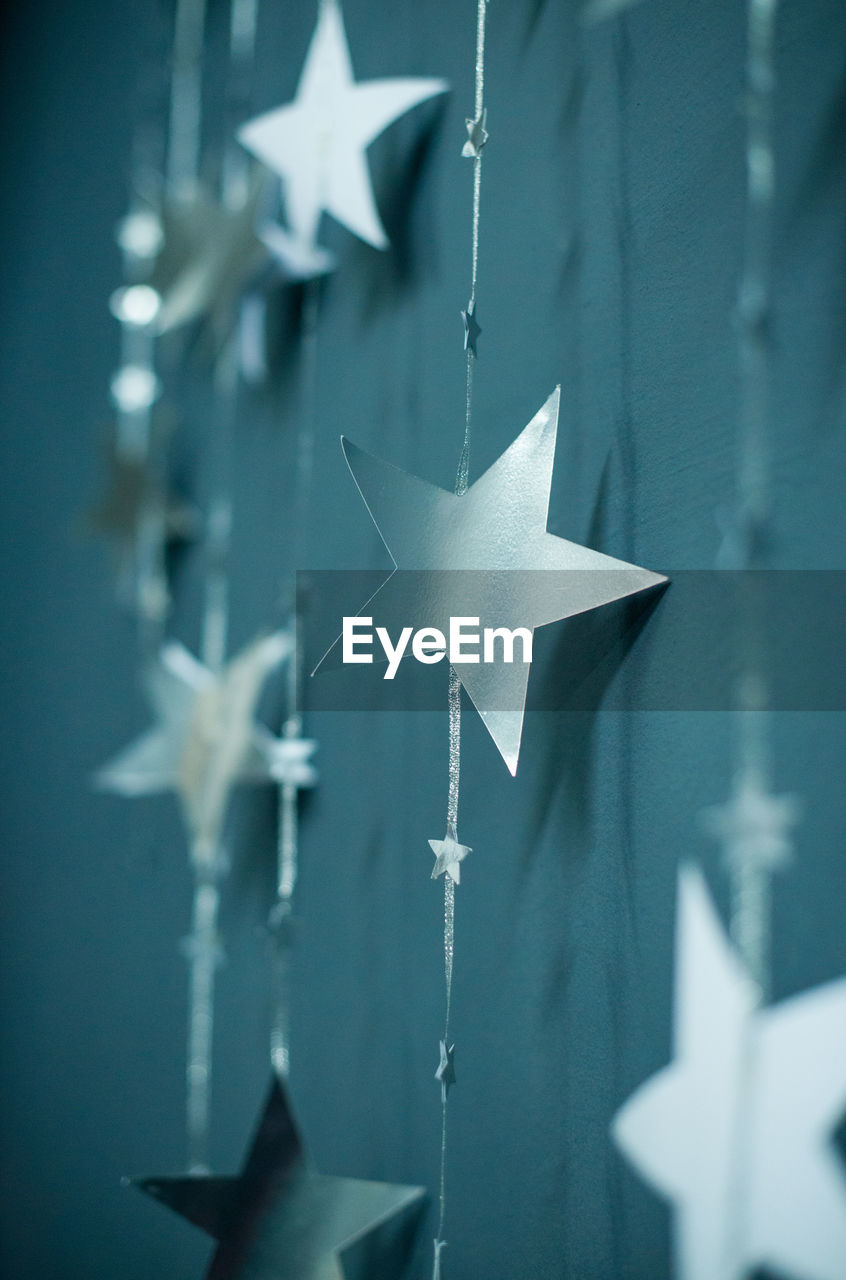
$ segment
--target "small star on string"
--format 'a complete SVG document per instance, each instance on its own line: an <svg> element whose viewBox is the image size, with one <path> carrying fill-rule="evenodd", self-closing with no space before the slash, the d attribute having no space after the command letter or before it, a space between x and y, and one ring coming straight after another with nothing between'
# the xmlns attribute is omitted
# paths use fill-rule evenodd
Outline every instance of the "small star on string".
<svg viewBox="0 0 846 1280"><path fill-rule="evenodd" d="M435 1079L441 1083L442 1101L445 1103L450 1086L456 1082L456 1078L454 1066L454 1056L455 1048L454 1044L447 1047L447 1042L443 1040L439 1041L440 1061L435 1073Z"/></svg>
<svg viewBox="0 0 846 1280"><path fill-rule="evenodd" d="M316 785L318 778L317 770L310 759L317 749L318 744L315 740L302 738L295 736L277 738L270 734L263 738L264 750L268 761L270 776L281 785L290 785L298 789L310 788Z"/></svg>
<svg viewBox="0 0 846 1280"><path fill-rule="evenodd" d="M428 840L436 859L431 878L435 879L446 872L455 884L460 883L460 864L467 855L472 852L471 848L458 843L455 825L449 822L444 840Z"/></svg>
<svg viewBox="0 0 846 1280"><path fill-rule="evenodd" d="M480 155L489 138L486 126L487 109L483 108L479 116L472 119L466 118L466 126L468 137L462 148L462 157L477 159Z"/></svg>
<svg viewBox="0 0 846 1280"><path fill-rule="evenodd" d="M776 796L766 792L757 780L748 778L740 781L729 801L725 805L711 807L703 811L702 820L705 831L723 844L726 862L732 866L752 865L760 871L773 871L784 867L790 859L792 844L789 833L799 820L800 810L798 800L790 795Z"/></svg>
<svg viewBox="0 0 846 1280"><path fill-rule="evenodd" d="M461 315L464 328L464 350L469 351L473 356L477 357L476 343L482 331L476 321L475 312L475 301L471 301L466 310L461 310Z"/></svg>

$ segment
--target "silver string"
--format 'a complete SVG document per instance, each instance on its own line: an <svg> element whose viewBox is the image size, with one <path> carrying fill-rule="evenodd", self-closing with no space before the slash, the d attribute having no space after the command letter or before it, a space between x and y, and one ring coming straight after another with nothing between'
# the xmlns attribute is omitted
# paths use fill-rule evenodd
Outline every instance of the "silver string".
<svg viewBox="0 0 846 1280"><path fill-rule="evenodd" d="M290 979L293 901L298 876L299 856L299 802L297 785L283 781L279 790L276 900L269 917L273 944L271 969L272 1001L270 1052L272 1065L278 1074L287 1077L290 1070ZM297 438L292 541L295 571L301 566L305 552L308 516L311 502L317 411L319 312L322 287L319 278L305 282L302 313L302 391ZM304 647L304 617L295 577L290 590L289 616L294 645L289 662L286 689L286 710L281 733L284 738L300 738L303 727L301 708L302 670Z"/></svg>
<svg viewBox="0 0 846 1280"><path fill-rule="evenodd" d="M218 929L221 881L226 863L223 848L211 848L195 839L191 853L194 878L192 928L187 947L189 966L189 1010L186 1079L189 1168L194 1172L207 1172L212 1088L215 976L221 957ZM213 378L215 402L211 460L212 492L206 527L206 573L201 642L202 662L217 675L224 667L228 642L229 602L229 559L232 519L230 484L234 430L238 407L240 342L237 327L216 358ZM254 47L257 12L256 3L233 0L230 24L230 107L245 94ZM225 148L221 168L221 200L231 207L242 197L243 172L227 158L236 148L233 142ZM195 10L189 35L201 41L188 60L199 71L203 23ZM171 181L183 181L188 175L188 142L181 138L183 169ZM195 148L199 145L199 114L193 123ZM199 81L193 87L198 112L202 85ZM195 153L193 175L197 172Z"/></svg>
<svg viewBox="0 0 846 1280"><path fill-rule="evenodd" d="M167 161L167 182L172 193L179 199L187 199L194 193L198 180L201 143L202 108L202 60L207 0L177 0L175 20L172 62L172 80L169 143Z"/></svg>
<svg viewBox="0 0 846 1280"><path fill-rule="evenodd" d="M457 837L461 755L461 684L455 669L450 666L448 691L449 777L447 812L447 829ZM444 872L444 961L445 991L444 1044L449 1047L451 1005L455 942L455 884L449 873ZM438 1227L435 1239L432 1280L441 1280L441 1256L446 1243L443 1238L446 1218L447 1089L442 1089L442 1100ZM464 439L456 475L455 492L460 497L468 490L472 421L473 379L474 355L468 343L466 354L465 419ZM475 312L478 273L482 152L480 147L473 159L473 178L471 288L468 312ZM484 65L487 0L477 0L474 118L481 119L484 109Z"/></svg>

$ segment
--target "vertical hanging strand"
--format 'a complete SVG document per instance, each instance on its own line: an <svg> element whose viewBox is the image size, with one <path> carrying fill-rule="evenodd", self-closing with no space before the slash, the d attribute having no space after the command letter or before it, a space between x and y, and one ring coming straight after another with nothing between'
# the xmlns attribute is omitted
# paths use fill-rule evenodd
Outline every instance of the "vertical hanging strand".
<svg viewBox="0 0 846 1280"><path fill-rule="evenodd" d="M285 712L281 735L282 747L302 738L303 725L301 703L307 585L295 577L304 562L312 488L317 412L319 318L322 287L320 277L304 282L301 327L302 374L296 450L292 543L294 573L288 595L289 631L293 644L287 672ZM290 1070L290 973L293 938L293 906L299 865L299 792L303 777L285 776L284 757L280 754L281 775L279 784L276 898L268 920L271 940L271 1006L270 1053L272 1065L278 1074L286 1078Z"/></svg>
<svg viewBox="0 0 846 1280"><path fill-rule="evenodd" d="M191 852L194 881L192 929L186 950L189 962L189 1013L186 1081L189 1168L194 1172L207 1172L212 1088L215 974L223 956L218 933L221 881L227 864L224 848L210 848L206 842L194 840ZM239 318L217 357L213 375L214 405L211 457L211 489L206 532L206 573L201 644L203 663L217 675L224 667L228 643L229 597L229 562L232 520L231 483L233 441L240 385L239 355L241 347L238 331ZM230 27L230 55L228 97L230 114L241 114L247 102L258 11L255 0L232 0ZM226 143L221 161L221 201L232 208L245 198L247 177L234 144ZM197 144L199 139L199 115L194 123ZM184 137L181 144L187 160L189 148ZM199 80L194 86L199 104L201 87Z"/></svg>
<svg viewBox="0 0 846 1280"><path fill-rule="evenodd" d="M473 184L470 297L465 315L465 328L475 323L478 275L482 157L486 112L484 99L485 45L487 0L477 0L474 117L481 141L473 148ZM450 666L448 691L449 775L447 814L447 834L457 841L461 754L461 687L457 672ZM451 1053L450 1023L455 941L455 883L447 872L444 876L444 953L445 1001L443 1053ZM469 481L475 351L471 330L465 344L466 377L464 438L455 480L455 492L459 497L467 492ZM442 1105L438 1225L434 1243L433 1280L440 1280L442 1272L442 1254L446 1244L444 1237L447 1204L446 1189L447 1122L448 1088L442 1079Z"/></svg>
<svg viewBox="0 0 846 1280"><path fill-rule="evenodd" d="M179 199L188 199L193 195L198 179L201 142L202 108L202 58L205 28L206 0L177 0L176 7L172 63L172 78L169 141L167 160L167 183L172 195Z"/></svg>
<svg viewBox="0 0 846 1280"><path fill-rule="evenodd" d="M777 0L748 0L748 22L745 96L746 144L746 207L743 259L737 306L739 381L739 437L735 565L747 571L761 569L770 512L769 464L767 442L770 389L770 335L772 224L775 175L773 116L775 82L774 45ZM769 791L770 766L766 708L768 703L763 606L760 581L756 573L745 572L740 605L741 676L737 693L738 747L738 791L749 789L764 793ZM769 989L770 867L756 857L733 857L729 866L732 883L731 934L764 999Z"/></svg>

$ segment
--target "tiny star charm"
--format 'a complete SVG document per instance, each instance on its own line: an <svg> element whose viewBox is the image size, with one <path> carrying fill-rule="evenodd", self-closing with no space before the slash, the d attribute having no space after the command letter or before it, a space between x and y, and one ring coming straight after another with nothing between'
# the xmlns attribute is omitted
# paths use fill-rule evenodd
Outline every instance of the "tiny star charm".
<svg viewBox="0 0 846 1280"><path fill-rule="evenodd" d="M456 1082L456 1078L454 1066L454 1054L455 1048L454 1044L449 1046L443 1038L439 1043L440 1061L435 1073L435 1079L439 1081L441 1085L442 1101L445 1102L450 1086Z"/></svg>
<svg viewBox="0 0 846 1280"><path fill-rule="evenodd" d="M465 120L468 137L462 148L462 157L475 159L480 157L482 150L488 141L489 135L486 129L487 108L483 108L479 116Z"/></svg>
<svg viewBox="0 0 846 1280"><path fill-rule="evenodd" d="M428 840L436 859L431 878L435 879L446 873L456 885L460 882L460 864L467 855L472 852L471 848L458 843L455 824L450 822L443 840Z"/></svg>
<svg viewBox="0 0 846 1280"><path fill-rule="evenodd" d="M701 815L705 831L723 844L725 860L730 865L750 865L761 871L773 871L784 867L790 859L792 848L790 832L800 818L800 805L792 795L776 796L766 791L757 779L747 777L740 780L728 802L724 805L707 808Z"/></svg>
<svg viewBox="0 0 846 1280"><path fill-rule="evenodd" d="M460 312L464 328L464 350L469 351L473 356L477 357L476 343L482 331L475 318L475 301L471 301L466 309Z"/></svg>

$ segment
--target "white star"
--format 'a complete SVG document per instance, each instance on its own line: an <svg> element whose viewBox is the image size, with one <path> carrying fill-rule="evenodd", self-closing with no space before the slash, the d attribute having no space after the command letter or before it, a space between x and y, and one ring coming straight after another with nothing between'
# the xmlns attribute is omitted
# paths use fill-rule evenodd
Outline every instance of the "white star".
<svg viewBox="0 0 846 1280"><path fill-rule="evenodd" d="M680 871L676 956L674 1061L639 1088L615 1116L611 1130L618 1146L654 1189L671 1200L675 1209L675 1248L678 1280L740 1280L758 1266L803 1280L841 1280L846 1252L846 1182L831 1137L846 1105L846 979L837 980L772 1007L759 1007L760 993L724 935L700 871L689 866Z"/></svg>
<svg viewBox="0 0 846 1280"><path fill-rule="evenodd" d="M255 640L216 674L197 660L178 642L166 645L148 676L148 690L158 723L95 774L96 786L130 797L176 790L194 846L194 855L201 860L216 859L230 790L237 782L272 780L265 752L265 737L272 736L252 719L266 675L290 652L290 636L281 632Z"/></svg>
<svg viewBox="0 0 846 1280"><path fill-rule="evenodd" d="M310 759L317 749L318 744L315 740L292 737L275 737L269 733L261 736L262 748L267 758L270 775L274 780L282 785L291 785L299 789L306 789L315 786L318 780L318 773Z"/></svg>
<svg viewBox="0 0 846 1280"><path fill-rule="evenodd" d="M377 211L365 153L368 146L391 122L422 101L447 90L445 80L428 78L394 78L355 83L340 7L336 0L324 0L293 102L263 115L244 125L238 134L240 142L284 180L286 214L293 242L313 249L321 215L324 210L366 242L378 248L386 248L388 242Z"/></svg>
<svg viewBox="0 0 846 1280"><path fill-rule="evenodd" d="M443 840L428 840L436 859L431 878L434 879L445 873L449 875L455 884L460 883L460 862L473 850L469 847L465 846L457 842L457 834L454 824L449 823Z"/></svg>

